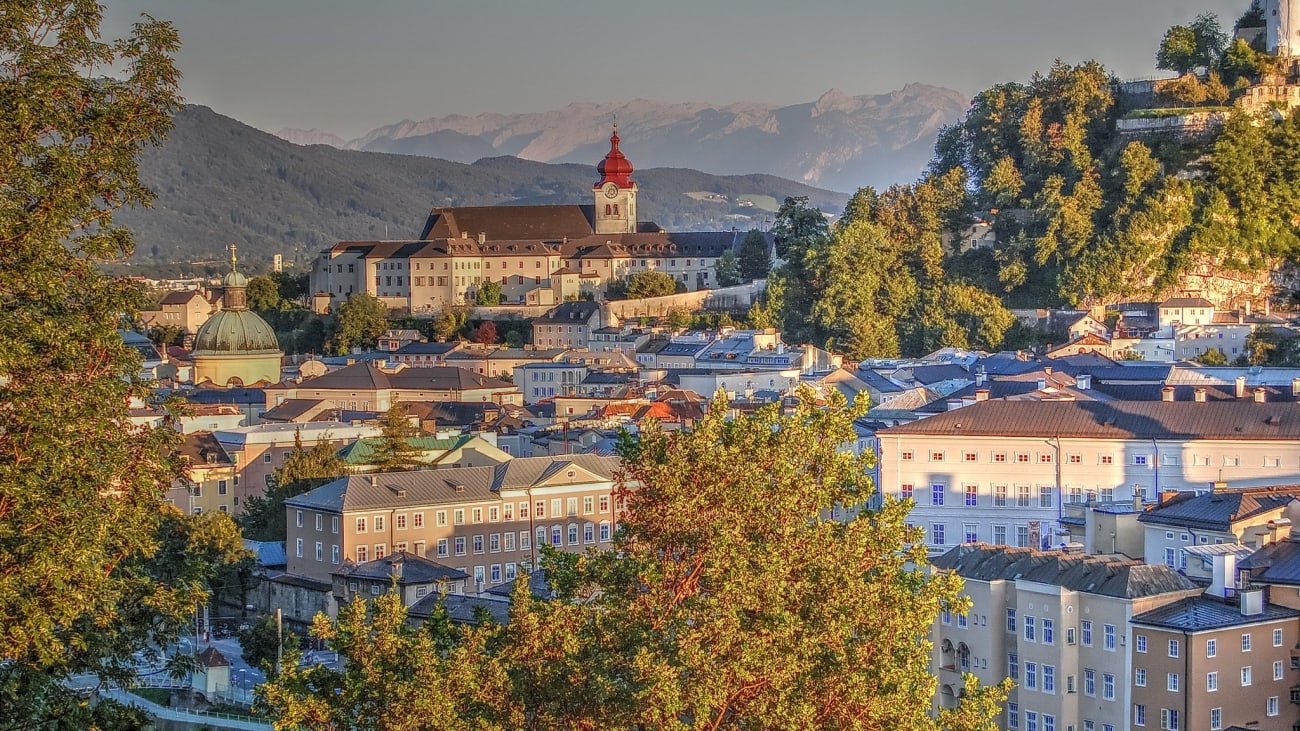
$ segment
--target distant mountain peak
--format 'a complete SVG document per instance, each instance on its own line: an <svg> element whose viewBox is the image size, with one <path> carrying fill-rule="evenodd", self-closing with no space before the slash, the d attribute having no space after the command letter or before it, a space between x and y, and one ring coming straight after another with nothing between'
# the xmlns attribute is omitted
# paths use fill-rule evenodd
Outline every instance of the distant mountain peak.
<svg viewBox="0 0 1300 731"><path fill-rule="evenodd" d="M282 130L278 136L299 144L327 144L346 149L424 156L468 163L484 158L507 155L538 162L591 164L606 153L610 127L617 116L624 151L639 169L655 167L692 168L719 175L766 173L847 192L866 185L881 187L917 178L929 160L934 136L943 125L956 121L968 108L969 100L957 91L911 82L900 89L885 94L853 96L838 88L829 89L812 102L788 106L751 102L721 105L702 101L672 102L640 98L612 102L576 101L548 111L516 114L451 115L384 125L348 142L318 130Z"/></svg>

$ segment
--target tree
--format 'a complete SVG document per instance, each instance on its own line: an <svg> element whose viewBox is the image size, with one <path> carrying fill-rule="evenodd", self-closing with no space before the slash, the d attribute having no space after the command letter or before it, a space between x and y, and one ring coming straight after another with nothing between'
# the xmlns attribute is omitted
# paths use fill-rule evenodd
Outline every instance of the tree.
<svg viewBox="0 0 1300 731"><path fill-rule="evenodd" d="M376 440L373 463L382 471L399 471L411 468L419 463L418 457L420 450L410 442L421 435L420 427L410 421L407 415L406 407L395 399L391 406L380 419L381 434Z"/></svg>
<svg viewBox="0 0 1300 731"><path fill-rule="evenodd" d="M1229 35L1223 31L1217 16L1212 13L1201 13L1193 21L1190 26L1195 36L1197 53L1195 61L1197 66L1208 70L1220 62L1225 49L1229 43Z"/></svg>
<svg viewBox="0 0 1300 731"><path fill-rule="evenodd" d="M635 273L623 279L611 281L607 287L607 297L613 299L618 298L637 299L670 295L677 292L677 280L671 275L657 271L645 271Z"/></svg>
<svg viewBox="0 0 1300 731"><path fill-rule="evenodd" d="M1160 44L1156 57L1156 69L1176 71L1180 76L1190 72L1196 67L1199 57L1196 32L1190 26L1176 25L1167 30Z"/></svg>
<svg viewBox="0 0 1300 731"><path fill-rule="evenodd" d="M283 271L270 273L270 277L277 287L280 302L298 305L302 304L309 291L309 273L294 274Z"/></svg>
<svg viewBox="0 0 1300 731"><path fill-rule="evenodd" d="M173 585L189 579L199 578L214 601L245 607L247 593L253 589L258 581L254 573L256 565L255 555L243 547L243 537L238 526L227 514L221 512L187 515L168 505L164 510L159 533L160 548L153 561L152 575L156 580Z"/></svg>
<svg viewBox="0 0 1300 731"><path fill-rule="evenodd" d="M1216 348L1211 348L1193 358L1196 363L1207 366L1224 366L1228 365L1228 360L1225 354L1220 350Z"/></svg>
<svg viewBox="0 0 1300 731"><path fill-rule="evenodd" d="M1217 71L1210 71L1203 85L1206 98L1210 101L1214 102L1219 105L1225 104L1230 96L1230 92Z"/></svg>
<svg viewBox="0 0 1300 731"><path fill-rule="evenodd" d="M480 306L496 306L501 304L503 300L503 292L500 284L491 280L484 280L480 285L476 295L476 304Z"/></svg>
<svg viewBox="0 0 1300 731"><path fill-rule="evenodd" d="M475 333L474 341L481 344L485 344L489 345L497 343L499 339L495 322L487 320L480 324Z"/></svg>
<svg viewBox="0 0 1300 731"><path fill-rule="evenodd" d="M172 325L155 325L149 329L148 336L149 340L158 346L163 347L170 345L180 345L183 339L184 333L178 326Z"/></svg>
<svg viewBox="0 0 1300 731"><path fill-rule="evenodd" d="M692 316L686 309L675 309L668 313L667 321L668 327L674 331L680 331L689 328L692 322Z"/></svg>
<svg viewBox="0 0 1300 731"><path fill-rule="evenodd" d="M754 228L748 232L743 240L738 253L739 272L742 279L749 281L767 278L772 264L767 237Z"/></svg>
<svg viewBox="0 0 1300 731"><path fill-rule="evenodd" d="M382 301L366 292L353 295L341 305L337 313L334 332L329 341L329 350L336 355L343 355L348 353L355 347L370 349L375 346L379 337L388 329L388 310Z"/></svg>
<svg viewBox="0 0 1300 731"><path fill-rule="evenodd" d="M1239 38L1234 40L1224 53L1221 66L1225 81L1229 84L1234 84L1240 79L1252 80L1261 73L1261 63L1259 55L1245 40Z"/></svg>
<svg viewBox="0 0 1300 731"><path fill-rule="evenodd" d="M309 448L303 448L300 432L295 432L293 448L285 458L284 464L275 471L264 495L247 498L243 513L236 519L248 539L263 541L284 541L286 536L284 500L297 496L346 474L346 465L336 452L335 447L326 437Z"/></svg>
<svg viewBox="0 0 1300 731"><path fill-rule="evenodd" d="M445 342L454 338L467 328L469 321L469 313L468 308L460 307L446 307L431 323L431 333L437 342Z"/></svg>
<svg viewBox="0 0 1300 731"><path fill-rule="evenodd" d="M249 279L246 292L247 304L251 310L262 312L277 310L281 306L280 288L276 281L268 276L256 276Z"/></svg>
<svg viewBox="0 0 1300 731"><path fill-rule="evenodd" d="M740 284L742 277L740 265L736 253L728 249L719 256L715 264L715 273L716 281L719 287L731 287Z"/></svg>
<svg viewBox="0 0 1300 731"><path fill-rule="evenodd" d="M926 639L941 608L964 613L971 606L955 573L927 574L922 531L905 523L910 504L886 498L880 510L870 511L872 453L856 456L840 447L856 438L852 423L866 410L865 400L850 408L839 397L823 408L806 387L788 416L777 405L732 421L726 403L715 403L693 433L665 432L652 425L619 446L625 461L615 491L624 506L612 550L583 556L543 549L542 568L554 599L535 597L524 581L515 589L508 624L455 628L438 612L422 629L411 628L397 594L347 604L334 622L320 615L312 630L345 657L342 671L300 668L289 660L282 675L260 689L259 704L277 713L283 725L350 729L726 729L991 729L1011 683L984 689L969 675L959 707L929 715L938 680L928 673L932 645ZM828 518L834 506L851 516L843 521Z"/></svg>
<svg viewBox="0 0 1300 731"><path fill-rule="evenodd" d="M1195 74L1187 73L1175 79L1165 80L1157 83L1158 93L1176 103L1184 105L1196 106L1205 101L1207 97L1207 88Z"/></svg>
<svg viewBox="0 0 1300 731"><path fill-rule="evenodd" d="M138 177L137 155L166 136L178 104L179 73L172 62L180 41L173 26L144 16L124 39L102 39L99 28L103 9L95 3L33 0L7 4L0 14L0 136L6 153L0 156L0 403L4 403L4 428L0 436L0 662L0 717L15 728L63 729L132 726L141 716L111 702L85 703L60 681L84 673L123 680L132 650L174 636L204 591L189 575L172 587L150 579L150 563L157 550L164 492L177 470L165 457L176 444L172 429L131 428L127 410L129 396L151 397L135 379L140 359L115 333L121 317L134 318L144 295L135 283L102 275L97 266L130 257L134 246L131 232L113 223L121 207L148 204L153 195Z"/></svg>
<svg viewBox="0 0 1300 731"><path fill-rule="evenodd" d="M790 259L789 253L792 248L801 253L813 248L829 234L829 227L825 215L818 209L810 205L807 196L786 197L778 210L771 231L775 239L775 247L777 255L786 260Z"/></svg>
<svg viewBox="0 0 1300 731"><path fill-rule="evenodd" d="M281 651L294 659L295 666L297 665L299 642L297 635L291 632L285 634L278 625L275 616L268 616L249 624L247 628L239 631L238 636L242 657L249 666L262 669L273 680L276 676L276 662L281 656Z"/></svg>

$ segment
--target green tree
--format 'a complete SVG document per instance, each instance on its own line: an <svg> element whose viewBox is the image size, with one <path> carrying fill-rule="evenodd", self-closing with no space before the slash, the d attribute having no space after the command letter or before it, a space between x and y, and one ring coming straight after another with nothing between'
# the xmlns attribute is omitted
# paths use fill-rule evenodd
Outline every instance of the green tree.
<svg viewBox="0 0 1300 731"><path fill-rule="evenodd" d="M1234 84L1240 79L1252 80L1258 76L1262 70L1259 55L1245 40L1238 38L1231 43L1225 52L1221 64L1224 80L1229 84Z"/></svg>
<svg viewBox="0 0 1300 731"><path fill-rule="evenodd" d="M382 432L375 442L374 458L372 463L382 471L399 471L411 468L419 464L419 449L410 442L421 435L421 428L409 419L405 405L395 399L391 406L380 419L379 425Z"/></svg>
<svg viewBox="0 0 1300 731"><path fill-rule="evenodd" d="M1230 96L1230 91L1217 71L1210 71L1203 85L1207 100L1211 101L1218 105L1222 105L1226 103Z"/></svg>
<svg viewBox="0 0 1300 731"><path fill-rule="evenodd" d="M1223 31L1217 15L1210 13L1200 13L1190 25L1195 37L1197 51L1196 66L1209 70L1219 63L1225 50L1229 43L1229 35Z"/></svg>
<svg viewBox="0 0 1300 731"><path fill-rule="evenodd" d="M170 325L155 325L149 329L147 337L156 345L162 347L170 345L180 345L183 338L183 332L178 326Z"/></svg>
<svg viewBox="0 0 1300 731"><path fill-rule="evenodd" d="M267 616L249 624L247 628L239 631L238 635L241 651L241 656L250 667L262 669L273 680L276 676L276 663L282 652L293 659L296 666L299 658L299 640L296 634L282 631L274 616Z"/></svg>
<svg viewBox="0 0 1300 731"><path fill-rule="evenodd" d="M509 624L456 629L438 614L421 629L412 628L396 594L348 604L334 621L318 616L313 631L345 657L344 670L300 669L290 660L281 676L261 688L260 705L278 714L285 727L329 725L341 729L727 729L827 728L990 730L1011 683L984 689L969 675L959 707L930 716L938 679L928 674L931 650L927 637L941 607L964 613L970 606L956 574L927 574L922 531L905 523L910 504L886 498L880 511L870 511L872 454L856 456L839 448L856 437L851 422L865 411L865 402L847 408L841 399L824 408L806 387L790 415L773 405L745 418L728 419L726 403L715 403L693 433L665 432L652 426L620 446L625 462L616 489L625 506L613 550L580 556L543 550L542 566L555 600L535 597L521 581L513 598ZM849 513L844 522L828 518L834 506Z"/></svg>
<svg viewBox="0 0 1300 731"><path fill-rule="evenodd" d="M286 519L284 501L313 489L346 474L346 464L338 457L335 446L326 438L307 448L303 448L300 432L295 432L294 447L285 458L283 465L275 471L264 495L246 498L244 510L236 520L247 538L260 541L283 541L286 537Z"/></svg>
<svg viewBox="0 0 1300 731"><path fill-rule="evenodd" d="M4 406L4 429L0 436L0 669L0 718L17 729L127 728L144 720L113 702L85 703L63 685L65 677L87 673L122 680L132 650L175 635L203 593L202 584L187 577L173 586L150 579L150 563L157 550L164 491L177 470L163 458L175 444L174 431L129 428L128 397L151 397L134 378L140 360L115 332L121 317L135 317L144 294L131 282L103 276L97 266L131 256L133 235L113 222L121 207L147 204L154 197L138 178L137 155L165 137L179 104L174 56L180 41L172 25L143 16L124 39L104 39L99 32L103 8L91 2L33 1L7 4L0 17L0 140L8 152L0 156L0 399Z"/></svg>
<svg viewBox="0 0 1300 731"><path fill-rule="evenodd" d="M301 306L309 292L309 273L294 274L289 272L281 271L271 273L270 277L277 287L280 300L285 303Z"/></svg>
<svg viewBox="0 0 1300 731"><path fill-rule="evenodd" d="M248 307L254 311L263 312L279 309L281 305L280 288L276 281L270 277L258 275L249 279L246 294Z"/></svg>
<svg viewBox="0 0 1300 731"><path fill-rule="evenodd" d="M693 319L690 313L684 309L674 309L668 314L667 321L668 327L674 331L680 331L690 327Z"/></svg>
<svg viewBox="0 0 1300 731"><path fill-rule="evenodd" d="M637 299L672 295L678 291L678 282L673 276L663 272L655 271L636 272L626 278L626 297L630 299Z"/></svg>
<svg viewBox="0 0 1300 731"><path fill-rule="evenodd" d="M1176 25L1168 29L1161 41L1156 57L1156 68L1177 72L1180 76L1190 72L1198 65L1199 55L1196 32L1190 26Z"/></svg>
<svg viewBox="0 0 1300 731"><path fill-rule="evenodd" d="M1175 104L1191 106L1197 106L1207 99L1207 88L1194 73L1186 73L1174 79L1159 82L1157 86L1159 94Z"/></svg>
<svg viewBox="0 0 1300 731"><path fill-rule="evenodd" d="M1216 348L1211 348L1192 359L1197 363L1207 366L1225 366L1229 363L1225 354L1220 350Z"/></svg>
<svg viewBox="0 0 1300 731"><path fill-rule="evenodd" d="M740 276L743 280L750 281L767 278L771 269L772 263L767 239L760 231L753 229L748 232L742 242L738 254Z"/></svg>
<svg viewBox="0 0 1300 731"><path fill-rule="evenodd" d="M215 601L245 607L245 597L259 582L253 571L256 566L255 555L243 547L241 530L226 513L214 512L191 516L169 506L164 511L159 533L159 550L152 563L152 573L155 579L171 585L198 578Z"/></svg>
<svg viewBox="0 0 1300 731"><path fill-rule="evenodd" d="M719 287L731 287L740 284L742 280L741 267L736 253L728 249L719 256L715 264L715 273L716 281Z"/></svg>
<svg viewBox="0 0 1300 731"><path fill-rule="evenodd" d="M375 346L379 337L388 329L388 310L381 300L367 293L359 293L353 295L338 308L334 331L329 340L329 350L336 355L348 354L354 347L369 349Z"/></svg>
<svg viewBox="0 0 1300 731"><path fill-rule="evenodd" d="M446 307L431 323L431 333L437 342L444 342L454 339L468 327L469 321L469 309L462 307Z"/></svg>
<svg viewBox="0 0 1300 731"><path fill-rule="evenodd" d="M776 254L783 259L789 259L788 253L793 248L802 252L813 248L827 237L829 233L828 221L823 213L815 207L811 206L807 197L787 197L777 211L771 231L775 239Z"/></svg>
<svg viewBox="0 0 1300 731"><path fill-rule="evenodd" d="M497 306L503 303L503 292L500 284L491 280L484 280L480 285L476 295L476 304L480 306Z"/></svg>

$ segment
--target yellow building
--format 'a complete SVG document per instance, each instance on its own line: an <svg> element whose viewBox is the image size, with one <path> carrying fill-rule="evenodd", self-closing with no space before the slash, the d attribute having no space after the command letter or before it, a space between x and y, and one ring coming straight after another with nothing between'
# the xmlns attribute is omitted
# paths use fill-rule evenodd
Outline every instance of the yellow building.
<svg viewBox="0 0 1300 731"><path fill-rule="evenodd" d="M246 296L247 278L236 270L235 246L231 245L231 271L223 280L223 308L206 321L199 329L194 341L193 358L195 384L209 383L219 386L245 386L258 383L269 384L279 383L281 379L281 363L283 355L273 330L260 316L248 310Z"/></svg>

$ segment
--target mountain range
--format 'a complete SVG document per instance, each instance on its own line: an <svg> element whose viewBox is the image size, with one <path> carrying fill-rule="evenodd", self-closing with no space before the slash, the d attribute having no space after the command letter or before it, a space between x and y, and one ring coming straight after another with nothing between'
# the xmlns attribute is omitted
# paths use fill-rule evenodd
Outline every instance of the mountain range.
<svg viewBox="0 0 1300 731"><path fill-rule="evenodd" d="M508 155L539 162L588 163L603 155L614 120L629 156L637 167L689 167L720 175L766 173L840 191L915 180L929 159L938 128L957 121L969 106L969 99L958 91L921 84L910 84L894 92L854 97L834 88L812 102L786 106L748 102L720 105L703 102L672 103L639 99L617 103L574 103L551 111L520 114L454 115L386 125L350 141L320 130L281 129L276 135L300 145L323 144L345 149L423 156L469 163L487 157Z"/></svg>
<svg viewBox="0 0 1300 731"><path fill-rule="evenodd" d="M141 178L157 195L153 208L121 211L116 220L135 230L137 247L130 264L134 272L161 274L220 269L227 244L238 243L242 261L259 270L278 252L289 264L306 265L320 249L341 240L408 239L418 236L431 208L441 206L590 203L596 163L609 148L594 149L582 164L551 164L504 156L484 158L470 164L417 156L337 149L323 145L299 146L201 106L190 105L175 114L174 128L162 146L146 150L140 158ZM640 217L670 230L744 230L769 224L777 204L786 196L806 196L824 212L838 213L848 196L763 174L719 176L686 169L640 167L634 176L641 189L638 204ZM636 144L623 145L636 161Z"/></svg>

